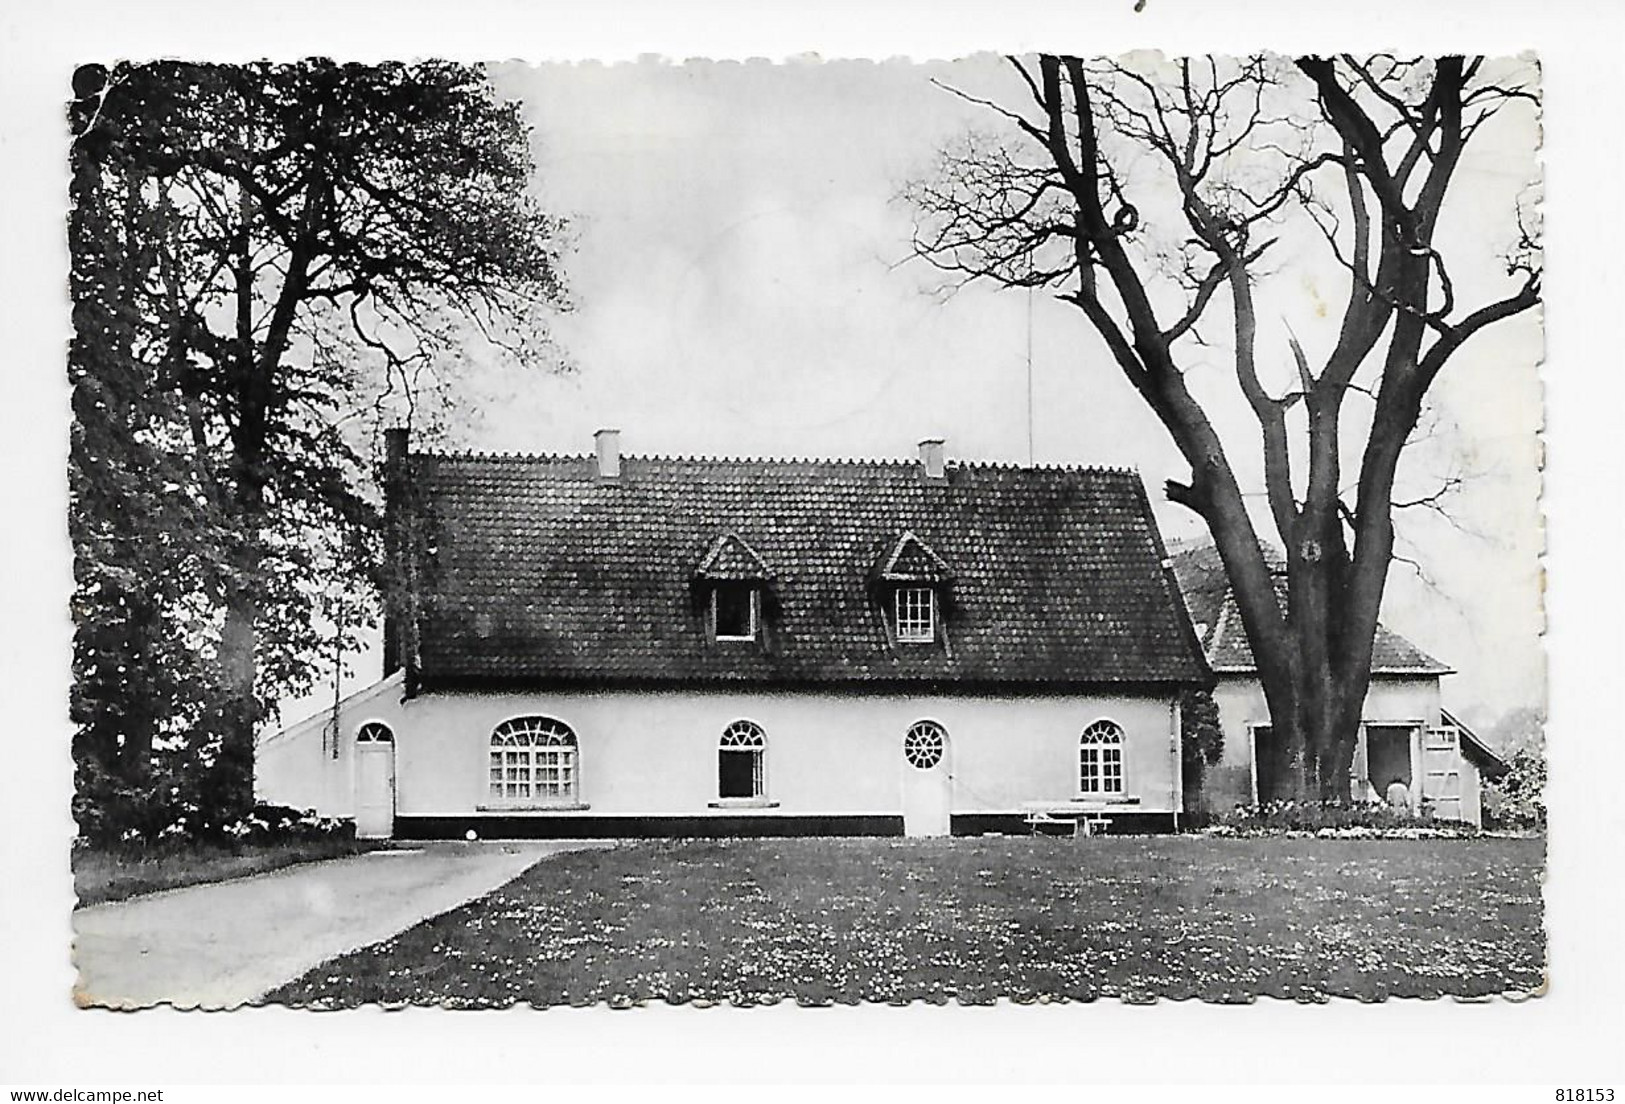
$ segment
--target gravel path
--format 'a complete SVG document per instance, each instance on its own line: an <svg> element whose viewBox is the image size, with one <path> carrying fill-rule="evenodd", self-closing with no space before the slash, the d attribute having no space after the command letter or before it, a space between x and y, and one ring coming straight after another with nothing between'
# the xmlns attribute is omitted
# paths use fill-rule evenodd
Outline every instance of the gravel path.
<svg viewBox="0 0 1625 1104"><path fill-rule="evenodd" d="M179 1008L232 1008L255 1001L266 992L329 959L386 939L417 923L490 892L552 854L607 845L596 841L433 843L296 866L233 881L184 888L76 910L74 957L80 974L74 995L79 1006L132 1009L168 1002Z"/></svg>

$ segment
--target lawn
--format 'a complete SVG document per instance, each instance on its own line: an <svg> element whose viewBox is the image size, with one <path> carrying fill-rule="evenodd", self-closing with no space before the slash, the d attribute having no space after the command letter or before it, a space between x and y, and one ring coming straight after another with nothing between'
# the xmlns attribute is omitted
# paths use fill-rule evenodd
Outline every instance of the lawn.
<svg viewBox="0 0 1625 1104"><path fill-rule="evenodd" d="M335 837L330 839L299 841L236 848L199 844L176 847L109 849L75 849L71 860L79 906L110 902L157 891L231 879L274 870L302 862L339 857L374 849L378 844Z"/></svg>
<svg viewBox="0 0 1625 1104"><path fill-rule="evenodd" d="M735 1002L964 1001L1172 997L1235 1001L1266 995L1303 1001L1528 992L1543 985L1545 955L1541 918L1542 840L1494 839L1406 841L1168 837L1090 839L996 838L953 840L771 840L650 842L552 857L488 896L315 970L269 995L269 1000L319 1007L414 1003L467 1007L672 1001Z"/></svg>

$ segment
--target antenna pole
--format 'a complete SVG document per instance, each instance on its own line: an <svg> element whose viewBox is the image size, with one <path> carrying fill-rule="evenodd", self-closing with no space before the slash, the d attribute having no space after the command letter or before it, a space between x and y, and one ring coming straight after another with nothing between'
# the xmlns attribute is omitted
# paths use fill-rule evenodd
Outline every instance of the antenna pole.
<svg viewBox="0 0 1625 1104"><path fill-rule="evenodd" d="M1034 387L1033 364L1033 289L1029 285L1027 292L1026 366L1027 372L1027 424L1028 468L1033 467L1035 462L1034 435Z"/></svg>
<svg viewBox="0 0 1625 1104"><path fill-rule="evenodd" d="M336 605L333 686L333 702L331 720L332 737L331 754L333 759L339 759L341 730L341 687L343 632L344 618L343 601L341 597Z"/></svg>

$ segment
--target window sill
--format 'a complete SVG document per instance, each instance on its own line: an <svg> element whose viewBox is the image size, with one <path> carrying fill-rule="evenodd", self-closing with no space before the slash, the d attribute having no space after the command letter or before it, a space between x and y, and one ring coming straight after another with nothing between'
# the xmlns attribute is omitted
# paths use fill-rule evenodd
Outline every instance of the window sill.
<svg viewBox="0 0 1625 1104"><path fill-rule="evenodd" d="M474 811L482 813L543 813L585 811L591 808L588 803L515 803L511 804L477 804Z"/></svg>
<svg viewBox="0 0 1625 1104"><path fill-rule="evenodd" d="M1115 806L1140 804L1141 800L1140 796L1133 796L1118 794L1103 794L1082 794L1075 797L1070 800L1076 804L1109 805Z"/></svg>
<svg viewBox="0 0 1625 1104"><path fill-rule="evenodd" d="M779 807L779 803L763 798L723 798L706 803L707 807L714 809L762 809Z"/></svg>

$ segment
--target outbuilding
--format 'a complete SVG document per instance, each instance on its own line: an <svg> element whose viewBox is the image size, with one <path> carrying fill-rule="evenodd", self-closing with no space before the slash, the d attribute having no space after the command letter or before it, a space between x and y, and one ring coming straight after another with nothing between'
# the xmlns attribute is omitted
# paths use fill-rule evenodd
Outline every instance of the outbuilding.
<svg viewBox="0 0 1625 1104"><path fill-rule="evenodd" d="M1412 813L1427 811L1438 818L1482 824L1481 781L1505 773L1508 764L1442 705L1441 679L1454 671L1401 636L1379 625L1374 642L1371 674L1349 782L1350 801L1378 801L1401 795ZM1221 762L1207 770L1200 801L1204 813L1222 812L1239 805L1254 805L1273 788L1266 773L1273 758L1266 750L1274 732L1258 672L1235 599L1216 548L1209 544L1179 549L1171 562L1216 682L1213 692L1223 728L1224 748ZM1265 551L1275 576L1279 600L1285 605L1285 566L1278 553Z"/></svg>

